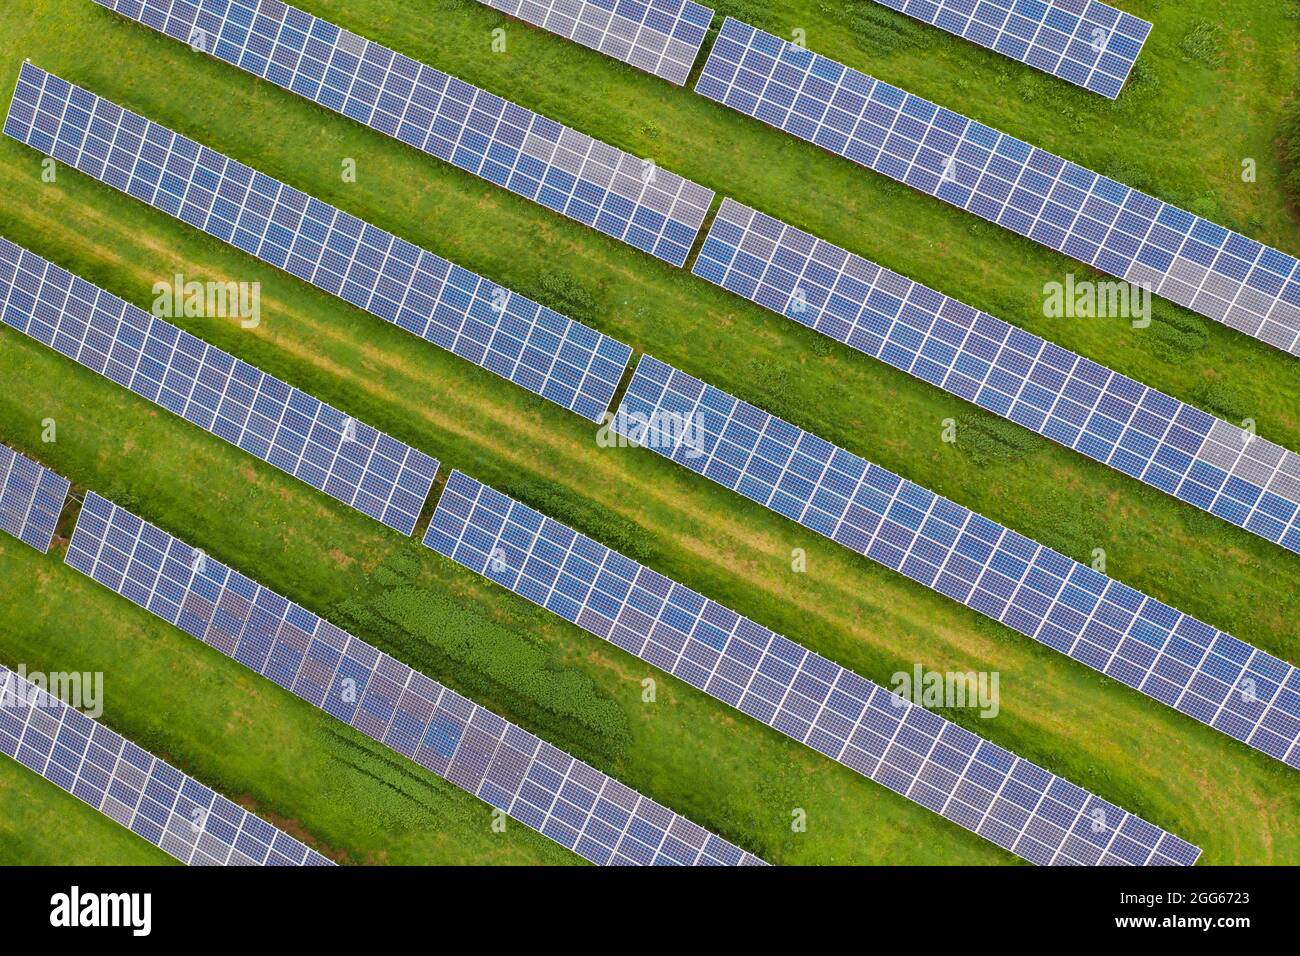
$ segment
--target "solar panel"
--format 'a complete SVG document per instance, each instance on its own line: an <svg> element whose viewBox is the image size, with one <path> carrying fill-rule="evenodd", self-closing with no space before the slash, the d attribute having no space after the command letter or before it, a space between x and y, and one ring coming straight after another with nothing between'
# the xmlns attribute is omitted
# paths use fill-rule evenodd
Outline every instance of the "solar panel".
<svg viewBox="0 0 1300 956"><path fill-rule="evenodd" d="M411 534L438 468L438 461L124 301L0 236L0 318L7 325L322 492L407 535Z"/></svg>
<svg viewBox="0 0 1300 956"><path fill-rule="evenodd" d="M394 659L92 492L78 519L65 561L72 567L326 712L596 864L762 865L762 861Z"/></svg>
<svg viewBox="0 0 1300 956"><path fill-rule="evenodd" d="M43 553L48 553L71 483L33 460L0 444L0 529Z"/></svg>
<svg viewBox="0 0 1300 956"><path fill-rule="evenodd" d="M173 767L0 664L0 751L182 862L191 865L234 865L333 866L332 862L280 830Z"/></svg>
<svg viewBox="0 0 1300 956"><path fill-rule="evenodd" d="M323 106L679 267L683 265L713 198L712 191L525 108L275 0L147 0L95 0L104 6Z"/></svg>
<svg viewBox="0 0 1300 956"><path fill-rule="evenodd" d="M790 319L1034 431L1262 537L1300 554L1300 456L1166 395L728 198L723 203L693 267L693 273Z"/></svg>
<svg viewBox="0 0 1300 956"><path fill-rule="evenodd" d="M612 424L614 431L860 554L1296 768L1300 768L1300 672L1295 667L767 413L645 355L640 362Z"/></svg>
<svg viewBox="0 0 1300 956"><path fill-rule="evenodd" d="M455 470L450 477L424 540L425 545L836 761L1036 864L1192 865L1201 852L1196 847L908 701Z"/></svg>
<svg viewBox="0 0 1300 956"><path fill-rule="evenodd" d="M518 385L596 422L608 408L632 350L627 346L286 185L30 65L24 63L5 131L104 182Z"/></svg>
<svg viewBox="0 0 1300 956"><path fill-rule="evenodd" d="M1113 99L1118 96L1152 28L1151 23L1094 0L906 0L874 0L880 4L1081 87Z"/></svg>
<svg viewBox="0 0 1300 956"><path fill-rule="evenodd" d="M713 17L713 10L687 0L479 0L486 5L680 86L686 82Z"/></svg>
<svg viewBox="0 0 1300 956"><path fill-rule="evenodd" d="M1292 257L880 81L732 19L726 19L695 88L698 93L834 153L1136 285L1143 286L1198 313L1290 353L1300 356L1300 263Z"/></svg>

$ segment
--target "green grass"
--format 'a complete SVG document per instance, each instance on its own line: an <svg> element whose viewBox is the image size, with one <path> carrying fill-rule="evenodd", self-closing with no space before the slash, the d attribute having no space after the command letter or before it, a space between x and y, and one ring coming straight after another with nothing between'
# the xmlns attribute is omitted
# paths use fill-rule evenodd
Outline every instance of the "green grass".
<svg viewBox="0 0 1300 956"><path fill-rule="evenodd" d="M107 817L92 811L74 797L61 791L20 764L8 759L0 762L0 852L4 865L46 865L62 863L91 866L100 865L175 865L177 860L142 840Z"/></svg>
<svg viewBox="0 0 1300 956"><path fill-rule="evenodd" d="M146 308L153 282L171 275L262 282L263 325L252 332L215 320L181 320L190 330L465 471L494 484L877 681L912 666L1002 673L1001 715L953 719L1204 847L1206 862L1300 862L1300 798L1287 768L645 452L597 448L589 424L65 168L49 186L32 150L0 140L2 233ZM677 365L1080 560L1104 547L1109 574L1292 661L1297 658L1300 558L590 231L79 0L25 0L0 12L0 82L11 85L22 56ZM510 596L7 329L0 437L55 467L773 862L1010 862L998 849L659 673L657 703L640 702L648 666ZM489 54L490 30L505 21L476 3L310 1L302 6L776 215L1179 397L1257 422L1261 435L1300 447L1295 360L1168 304L1145 331L1118 320L1047 320L1041 313L1042 284L1081 266L694 96L543 33L508 23L508 53ZM1297 28L1268 2L1125 5L1157 22L1132 86L1115 105L930 29L859 3L725 3L722 8L784 35L801 26L813 48L1168 199L1215 209L1215 219L1286 250L1299 248L1274 144L1296 76ZM485 832L486 807L429 777L354 757L365 741L222 658L49 559L0 541L0 580L20 582L1 612L0 660L34 669L105 670L108 722L213 785L301 826L309 839L351 862L550 861L564 854L516 825L501 836ZM1186 57L1183 43L1203 20L1233 24L1218 37L1218 66ZM962 423L957 448L939 440L946 418ZM808 833L790 833L791 810L809 811ZM1258 160L1258 182L1240 181L1241 159ZM791 573L791 549L807 551L808 573ZM58 442L40 443L42 419L58 422ZM357 160L358 182L340 181L342 159Z"/></svg>
<svg viewBox="0 0 1300 956"><path fill-rule="evenodd" d="M474 859L487 862L562 863L572 859L564 850L517 824L502 833L492 832L489 808L458 789L272 685L225 656L207 650L180 631L132 607L59 563L59 556L43 556L8 540L0 550L0 577L14 585L0 613L4 662L43 671L104 671L104 723L340 862L443 863ZM25 838L38 846L48 830L66 828L78 803L49 784L33 779L29 789L43 787L54 804L43 820L34 807L17 817L14 828L41 827ZM93 819L99 815L82 806L80 816Z"/></svg>

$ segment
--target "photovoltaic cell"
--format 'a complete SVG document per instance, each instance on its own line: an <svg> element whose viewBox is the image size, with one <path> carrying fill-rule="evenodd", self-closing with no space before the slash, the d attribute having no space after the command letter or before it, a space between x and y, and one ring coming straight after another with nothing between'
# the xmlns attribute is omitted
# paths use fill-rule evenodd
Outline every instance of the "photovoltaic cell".
<svg viewBox="0 0 1300 956"><path fill-rule="evenodd" d="M1113 99L1118 96L1150 32L1152 24L1096 0L874 0L880 4L1081 87Z"/></svg>
<svg viewBox="0 0 1300 956"><path fill-rule="evenodd" d="M1192 865L1200 853L1194 846L908 701L458 472L452 472L424 540L425 545L815 750L1030 861L1040 864Z"/></svg>
<svg viewBox="0 0 1300 956"><path fill-rule="evenodd" d="M361 641L92 492L78 517L66 560L70 566L349 725L592 862L602 864L762 865L760 860Z"/></svg>
<svg viewBox="0 0 1300 956"><path fill-rule="evenodd" d="M156 757L7 668L0 666L0 751L180 861L192 865L238 865L331 866L335 864L297 840Z"/></svg>
<svg viewBox="0 0 1300 956"><path fill-rule="evenodd" d="M479 0L488 6L681 86L686 82L712 19L714 10L686 0Z"/></svg>
<svg viewBox="0 0 1300 956"><path fill-rule="evenodd" d="M1300 456L1166 395L728 198L717 215L693 268L694 274L845 344L1291 550L1300 554Z"/></svg>
<svg viewBox="0 0 1300 956"><path fill-rule="evenodd" d="M674 265L682 267L712 199L712 191L522 107L275 0L95 0L106 7L348 117Z"/></svg>
<svg viewBox="0 0 1300 956"><path fill-rule="evenodd" d="M5 132L83 172L413 334L591 420L598 422L608 408L632 350L627 346L339 210L29 64L23 64Z"/></svg>
<svg viewBox="0 0 1300 956"><path fill-rule="evenodd" d="M0 529L43 553L48 553L71 483L38 463L0 444Z"/></svg>
<svg viewBox="0 0 1300 956"><path fill-rule="evenodd" d="M735 20L727 18L705 64L695 91L727 106L1129 282L1146 287L1168 299L1294 355L1300 354L1300 263L1295 258L915 96Z"/></svg>
<svg viewBox="0 0 1300 956"><path fill-rule="evenodd" d="M856 552L1296 768L1300 766L1300 672L1295 667L767 413L645 355L612 422L614 431Z"/></svg>
<svg viewBox="0 0 1300 956"><path fill-rule="evenodd" d="M0 320L93 371L405 535L411 534L437 471L438 461L228 354L0 237Z"/></svg>

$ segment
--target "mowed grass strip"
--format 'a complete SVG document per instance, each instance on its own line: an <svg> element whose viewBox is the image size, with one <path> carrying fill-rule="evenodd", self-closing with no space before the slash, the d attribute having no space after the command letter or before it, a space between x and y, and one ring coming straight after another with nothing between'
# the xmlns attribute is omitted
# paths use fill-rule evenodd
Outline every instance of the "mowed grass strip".
<svg viewBox="0 0 1300 956"><path fill-rule="evenodd" d="M177 864L174 859L15 761L6 758L0 761L0 851L5 865L47 865L63 863L90 866L140 866Z"/></svg>
<svg viewBox="0 0 1300 956"><path fill-rule="evenodd" d="M558 503L587 499L640 530L638 557L881 682L919 660L931 668L1000 670L1004 709L997 721L967 721L976 730L1186 836L1224 859L1279 859L1296 852L1284 821L1295 817L1283 769L1208 730L643 453L597 449L584 423L65 169L53 187L39 183L37 156L7 140L0 151L12 187L3 200L7 234L147 307L149 285L172 274L263 282L264 325L252 334L212 322L186 322L193 331L504 489L554 487ZM1288 657L1294 611L1294 565L1278 549L1033 437L984 464L937 441L943 418L971 414L970 406L792 327L691 278L234 71L81 4L31 5L72 20L141 68L129 74L86 61L66 32L41 40L39 63L603 328L1081 558L1105 546L1111 573ZM615 761L604 766L700 821L780 861L958 861L964 853L1003 859L993 848L664 677L656 706L639 703L646 666L418 553L421 584L451 592L478 616L506 621L541 642L624 713L631 743L576 739L566 745ZM366 578L386 553L385 532L28 341L6 332L6 369L18 367L0 422L13 440L92 486L134 496L143 514L319 610L341 600L372 601L380 590ZM731 127L753 146L742 167L715 162L717 176L766 176L819 182L818 203L867 235L896 234L901 255L911 234L942 234L969 258L1005 239L995 228L967 237L968 218L901 190L886 190L890 208L850 215L880 180L755 126L581 51L512 24L510 62L530 72L550 56L554 70L511 89L455 66L443 29L465 42L496 20L473 9L438 11L437 50L422 30L406 46L381 34L394 24L312 9L631 149L636 134L678 149L679 137ZM1277 380L1259 399L1285 409L1284 369L1242 337L1208 332L1192 358L1173 368L1122 323L1096 322L1088 334L1110 329L1125 355L1183 381L1216 351ZM567 116L530 98L551 96L552 71L558 85L597 75L596 96L579 101L615 112L636 97L659 130L599 131L608 118ZM564 728L505 685L477 699L519 713L563 746ZM245 499L244 521L235 520L226 502L205 518L199 506L222 474L239 476L228 494ZM976 303L979 288L999 289L998 277L956 270L936 285ZM39 420L58 403L60 444L35 447ZM206 464L165 451L187 433L214 458ZM809 834L788 834L791 807L819 808ZM775 183L766 199L740 196L778 214L789 194ZM1015 239L1017 253L993 260L1012 271L1037 251ZM350 542L317 527L326 514L357 531ZM463 667L432 675L461 686L485 682ZM340 184L338 161L359 158L360 182ZM808 550L809 574L789 572L791 548ZM309 503L304 523L289 520L294 495ZM708 143L682 160L706 163L719 147ZM7 36L36 41L31 24L21 20ZM976 427L998 438L999 421L975 415ZM755 774L752 751L776 754ZM79 398L51 392L79 380ZM1232 385L1253 389L1260 380L1242 373ZM1169 741L1146 761L1146 741ZM664 161L712 186L703 173ZM714 784L719 764L734 775ZM583 527L608 541L608 527Z"/></svg>

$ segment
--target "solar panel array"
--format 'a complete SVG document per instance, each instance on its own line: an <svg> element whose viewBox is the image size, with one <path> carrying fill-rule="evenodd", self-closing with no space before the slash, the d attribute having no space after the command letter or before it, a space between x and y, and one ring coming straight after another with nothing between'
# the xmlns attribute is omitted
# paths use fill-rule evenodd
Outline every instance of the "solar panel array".
<svg viewBox="0 0 1300 956"><path fill-rule="evenodd" d="M627 346L286 185L30 65L23 64L5 132L98 179L518 385L596 422L606 412L632 351Z"/></svg>
<svg viewBox="0 0 1300 956"><path fill-rule="evenodd" d="M1118 96L1150 32L1152 24L1096 0L874 0L880 4L1113 100Z"/></svg>
<svg viewBox="0 0 1300 956"><path fill-rule="evenodd" d="M425 545L844 765L1032 862L1043 864L1192 865L1200 851L1176 837L910 702L457 471L450 477L424 540Z"/></svg>
<svg viewBox="0 0 1300 956"><path fill-rule="evenodd" d="M1300 769L1300 672L1292 665L1199 621L759 409L645 355L612 422L614 431L824 536L1273 757Z"/></svg>
<svg viewBox="0 0 1300 956"><path fill-rule="evenodd" d="M683 265L712 199L712 191L504 99L275 0L95 0L101 5L209 53L246 71L677 266Z"/></svg>
<svg viewBox="0 0 1300 956"><path fill-rule="evenodd" d="M1199 410L728 198L723 203L693 267L693 273L786 317L1008 419L1300 554L1300 456Z"/></svg>
<svg viewBox="0 0 1300 956"><path fill-rule="evenodd" d="M94 493L88 495L66 556L67 564L215 649L596 864L762 864L755 857L419 673Z"/></svg>
<svg viewBox="0 0 1300 956"><path fill-rule="evenodd" d="M334 865L330 861L297 840L171 766L7 668L0 666L0 751L180 861L192 865Z"/></svg>
<svg viewBox="0 0 1300 956"><path fill-rule="evenodd" d="M68 480L21 454L0 444L0 529L44 553L48 552L71 484Z"/></svg>
<svg viewBox="0 0 1300 956"><path fill-rule="evenodd" d="M700 94L1129 282L1150 288L1164 297L1287 352L1300 356L1300 262L1292 257L835 62L735 20L726 19L695 88Z"/></svg>
<svg viewBox="0 0 1300 956"><path fill-rule="evenodd" d="M686 82L713 17L713 10L687 0L479 0L488 6L681 86Z"/></svg>
<svg viewBox="0 0 1300 956"><path fill-rule="evenodd" d="M8 325L99 374L403 534L411 534L436 473L439 462L159 318L154 317L23 248L0 237L0 318Z"/></svg>

